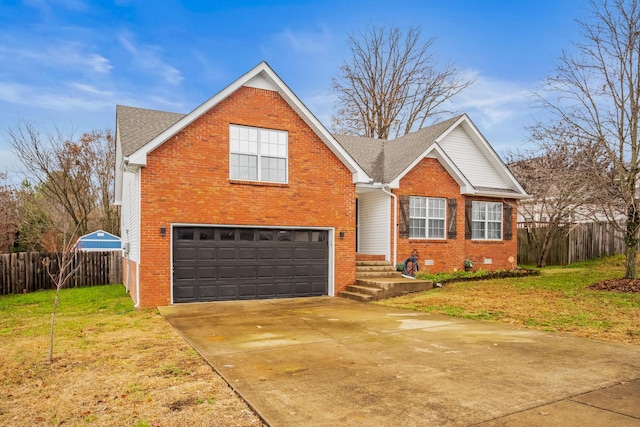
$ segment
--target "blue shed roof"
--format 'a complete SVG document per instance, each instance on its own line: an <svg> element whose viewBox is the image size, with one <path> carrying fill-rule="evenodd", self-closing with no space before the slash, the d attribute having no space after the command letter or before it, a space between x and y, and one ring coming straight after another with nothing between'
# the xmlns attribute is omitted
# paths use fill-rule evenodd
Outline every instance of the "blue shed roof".
<svg viewBox="0 0 640 427"><path fill-rule="evenodd" d="M121 250L121 240L119 237L102 230L98 230L96 231L82 236L78 239L77 246L78 249L87 251L90 250L106 251L111 250Z"/></svg>

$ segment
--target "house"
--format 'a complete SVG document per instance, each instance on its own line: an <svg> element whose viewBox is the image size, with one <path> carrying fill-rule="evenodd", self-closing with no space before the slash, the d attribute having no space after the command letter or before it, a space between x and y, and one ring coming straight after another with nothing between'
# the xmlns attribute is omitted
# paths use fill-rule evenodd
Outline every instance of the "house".
<svg viewBox="0 0 640 427"><path fill-rule="evenodd" d="M466 114L390 142L331 134L264 61L187 115L121 106L116 107L116 203L120 204L126 285L137 307L150 307L183 302L334 295L355 281L356 253L378 256L392 262L403 259L416 247L433 270L462 267L465 259L483 262L488 269L511 267L507 260L516 255L515 220L517 200L526 194Z"/></svg>
<svg viewBox="0 0 640 427"><path fill-rule="evenodd" d="M107 232L103 230L97 230L97 231L81 236L76 243L76 249L86 252L91 251L118 251L122 249L121 244L121 240L119 237Z"/></svg>

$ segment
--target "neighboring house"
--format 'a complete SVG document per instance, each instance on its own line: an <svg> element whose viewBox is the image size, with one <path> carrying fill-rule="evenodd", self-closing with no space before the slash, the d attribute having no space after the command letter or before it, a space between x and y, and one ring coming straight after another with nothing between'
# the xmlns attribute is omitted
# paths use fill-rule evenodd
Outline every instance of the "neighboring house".
<svg viewBox="0 0 640 427"><path fill-rule="evenodd" d="M515 220L517 200L526 194L466 114L392 141L331 135L264 61L187 115L118 106L116 122L116 203L121 204L122 237L125 249L125 282L137 307L150 307L182 302L334 295L355 281L356 252L380 256L392 262L403 261L416 248L434 271L462 268L466 258L483 264L486 269L510 268L509 257L516 257Z"/></svg>
<svg viewBox="0 0 640 427"><path fill-rule="evenodd" d="M76 249L86 252L91 251L118 251L122 249L121 240L120 238L103 230L97 230L97 231L81 236L76 243Z"/></svg>

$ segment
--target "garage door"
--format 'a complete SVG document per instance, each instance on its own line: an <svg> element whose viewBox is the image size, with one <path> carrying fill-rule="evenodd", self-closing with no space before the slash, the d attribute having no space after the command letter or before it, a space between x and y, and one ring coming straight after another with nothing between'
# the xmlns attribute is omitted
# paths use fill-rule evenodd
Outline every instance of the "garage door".
<svg viewBox="0 0 640 427"><path fill-rule="evenodd" d="M328 230L288 229L273 229L210 227L175 227L173 231L173 300L177 303L183 302L300 297L328 295Z"/></svg>

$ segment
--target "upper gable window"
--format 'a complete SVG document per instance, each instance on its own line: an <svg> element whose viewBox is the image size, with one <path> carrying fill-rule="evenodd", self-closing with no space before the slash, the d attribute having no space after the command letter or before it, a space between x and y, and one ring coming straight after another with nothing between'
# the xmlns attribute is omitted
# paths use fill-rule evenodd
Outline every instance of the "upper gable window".
<svg viewBox="0 0 640 427"><path fill-rule="evenodd" d="M236 180L244 180L283 183L287 183L288 143L288 132L282 131L234 125L230 125L230 178Z"/></svg>

